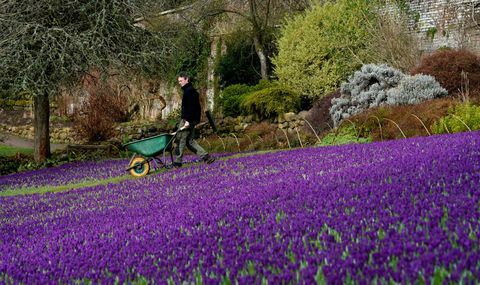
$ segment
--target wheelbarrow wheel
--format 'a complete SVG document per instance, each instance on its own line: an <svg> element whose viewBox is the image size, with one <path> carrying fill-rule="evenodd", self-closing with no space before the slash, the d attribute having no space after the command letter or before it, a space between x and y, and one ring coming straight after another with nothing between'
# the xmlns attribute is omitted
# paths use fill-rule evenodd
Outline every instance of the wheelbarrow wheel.
<svg viewBox="0 0 480 285"><path fill-rule="evenodd" d="M130 170L130 174L135 177L142 177L146 175L149 172L150 168L148 161L142 157L137 157L133 159L129 167L131 168Z"/></svg>

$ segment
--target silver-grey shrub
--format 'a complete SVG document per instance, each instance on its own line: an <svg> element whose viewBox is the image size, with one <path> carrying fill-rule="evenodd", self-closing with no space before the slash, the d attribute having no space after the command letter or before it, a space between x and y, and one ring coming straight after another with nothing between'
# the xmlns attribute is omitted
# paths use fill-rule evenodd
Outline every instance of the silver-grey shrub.
<svg viewBox="0 0 480 285"><path fill-rule="evenodd" d="M333 98L330 113L335 126L337 126L343 120L351 116L359 113L367 109L376 107L387 100L387 91L392 88L397 86L405 76L402 72L383 64L381 65L369 64L363 66L350 77L347 82L342 83L340 90L341 94L340 98Z"/></svg>
<svg viewBox="0 0 480 285"><path fill-rule="evenodd" d="M349 78L347 82L342 83L340 90L341 96L332 100L332 106L329 112L336 128L343 120L360 113L368 109L384 105L418 104L423 101L447 95L447 91L431 76L421 75L409 76L396 69L384 64L378 65L372 64L364 65Z"/></svg>
<svg viewBox="0 0 480 285"><path fill-rule="evenodd" d="M442 87L435 79L434 77L428 75L418 74L414 76L406 76L400 83L397 87L388 90L387 95L387 99L386 104L391 105L418 104L424 101L432 99L446 96L448 94L447 90Z"/></svg>

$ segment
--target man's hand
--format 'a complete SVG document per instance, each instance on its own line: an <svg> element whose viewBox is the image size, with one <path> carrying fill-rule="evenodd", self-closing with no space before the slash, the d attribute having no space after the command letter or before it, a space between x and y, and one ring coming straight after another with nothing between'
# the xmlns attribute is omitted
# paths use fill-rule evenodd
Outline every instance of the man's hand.
<svg viewBox="0 0 480 285"><path fill-rule="evenodd" d="M184 129L185 129L189 127L190 125L188 121L185 121L185 123L183 127L181 128Z"/></svg>

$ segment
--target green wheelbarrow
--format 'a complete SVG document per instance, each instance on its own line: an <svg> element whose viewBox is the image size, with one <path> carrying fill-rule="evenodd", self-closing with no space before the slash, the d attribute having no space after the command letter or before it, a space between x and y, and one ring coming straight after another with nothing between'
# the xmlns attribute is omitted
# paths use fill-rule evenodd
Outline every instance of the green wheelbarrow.
<svg viewBox="0 0 480 285"><path fill-rule="evenodd" d="M172 134L161 134L147 138L130 142L122 145L128 150L134 153L129 163L129 167L125 171L129 171L132 176L137 177L142 177L149 173L152 161L156 166L160 165L161 167L170 168L173 166L173 141L177 133ZM166 164L166 153L170 152L171 164Z"/></svg>

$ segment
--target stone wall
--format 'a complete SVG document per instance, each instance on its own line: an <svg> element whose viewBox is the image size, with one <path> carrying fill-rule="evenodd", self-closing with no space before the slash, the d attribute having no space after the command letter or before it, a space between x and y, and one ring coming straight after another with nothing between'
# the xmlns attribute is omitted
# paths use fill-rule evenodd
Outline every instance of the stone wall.
<svg viewBox="0 0 480 285"><path fill-rule="evenodd" d="M422 47L425 51L432 51L441 47L466 48L480 52L480 0L412 0L406 1L410 18L409 26L416 34L421 39Z"/></svg>
<svg viewBox="0 0 480 285"><path fill-rule="evenodd" d="M74 139L73 131L70 127L66 127L50 126L50 138L52 143L78 143L78 141ZM34 127L26 125L20 126L14 126L0 123L0 133L7 133L25 138L32 140L34 139Z"/></svg>
<svg viewBox="0 0 480 285"><path fill-rule="evenodd" d="M243 133L247 128L253 124L260 123L260 121L255 119L253 115L247 116L239 116L235 118L231 117L220 118L216 118L215 122L218 130L221 133ZM302 111L298 114L291 112L279 115L273 122L267 121L263 121L270 124L274 127L289 132L293 132L297 129L307 124L306 119L308 111Z"/></svg>

